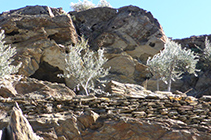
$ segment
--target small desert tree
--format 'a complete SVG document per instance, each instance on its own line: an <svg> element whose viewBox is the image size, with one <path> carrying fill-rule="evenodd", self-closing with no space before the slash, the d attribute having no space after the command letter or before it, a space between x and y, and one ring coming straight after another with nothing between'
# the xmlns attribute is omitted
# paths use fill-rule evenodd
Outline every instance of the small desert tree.
<svg viewBox="0 0 211 140"><path fill-rule="evenodd" d="M183 50L181 46L182 45L175 43L175 42L168 39L164 46L164 49L157 54L152 57L154 58L149 57L147 61L147 65L148 65L150 71L154 74L157 79L157 90L159 90L159 80L163 80L167 85L168 83L168 91L172 90L171 89L171 85L173 79L174 82L176 79L181 79L183 74L186 72L190 73L191 74L195 74L195 76L197 76L196 71L200 71L196 69L196 65L198 61L198 56L194 54L194 52L189 49L184 48Z"/></svg>
<svg viewBox="0 0 211 140"><path fill-rule="evenodd" d="M211 44L209 40L208 41L208 37L206 37L205 40L205 48L203 50L204 58L209 62L211 62Z"/></svg>
<svg viewBox="0 0 211 140"><path fill-rule="evenodd" d="M108 2L105 0L100 0L97 6L98 7L112 7L109 2Z"/></svg>
<svg viewBox="0 0 211 140"><path fill-rule="evenodd" d="M196 48L202 52L203 53L198 54L200 55L200 60L201 64L200 62L199 66L203 71L206 70L204 71L208 70L211 70L211 44L209 40L208 41L208 37L206 37L205 40L205 45L204 49L201 49L199 46L195 45Z"/></svg>
<svg viewBox="0 0 211 140"><path fill-rule="evenodd" d="M13 48L9 45L5 45L5 41L3 41L4 37L5 37L3 29L0 34L0 78L4 78L7 75L11 75L9 74L15 73L17 72L21 65L21 62L20 64L16 66L12 65L11 64L13 60L12 57L16 54L16 50L13 46Z"/></svg>
<svg viewBox="0 0 211 140"><path fill-rule="evenodd" d="M99 7L111 7L111 5L105 0L100 0L100 1L97 6L93 3L90 1L86 0L80 1L80 0L78 1L80 2L76 3L71 2L70 7L75 11L79 11L77 12L87 10L92 8Z"/></svg>
<svg viewBox="0 0 211 140"><path fill-rule="evenodd" d="M80 2L76 3L71 2L70 7L75 11L82 11L90 9L95 7L95 3L94 5L91 1L85 0L83 0L83 2L79 0L79 1Z"/></svg>
<svg viewBox="0 0 211 140"><path fill-rule="evenodd" d="M66 67L66 72L65 70L64 74L58 75L66 78L74 78L75 82L78 83L76 86L81 86L85 91L87 96L89 94L88 91L88 90L93 88L94 86L94 82L93 80L106 76L108 73L109 69L105 69L104 70L103 65L107 60L104 56L104 51L103 49L99 49L96 53L90 50L89 48L88 41L86 40L82 37L80 41L74 46L76 47L71 46L70 48L70 52L66 55L65 59Z"/></svg>

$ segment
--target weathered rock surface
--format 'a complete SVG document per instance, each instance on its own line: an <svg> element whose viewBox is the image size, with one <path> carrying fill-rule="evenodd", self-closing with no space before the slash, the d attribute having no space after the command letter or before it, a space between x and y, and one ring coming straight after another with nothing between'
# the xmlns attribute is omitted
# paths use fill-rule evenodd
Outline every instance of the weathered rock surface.
<svg viewBox="0 0 211 140"><path fill-rule="evenodd" d="M56 9L45 6L30 6L0 14L0 26L5 30L6 36L5 41L18 49L15 58L15 64L21 61L23 64L19 72L26 76L20 76L16 75L4 79L3 85L0 89L0 132L5 127L10 130L9 124L14 129L20 129L22 122L30 121L25 125L29 127L26 131L31 130L29 123L32 127L33 131L41 138L47 139L64 140L73 139L77 140L88 139L141 139L145 140L149 139L179 139L206 140L211 139L211 98L209 95L203 96L199 99L187 95L178 91L174 94L170 92L152 92L137 84L141 83L151 75L146 69L145 63L148 56L152 56L163 48L166 37L159 23L149 12L134 6L129 6L117 9L107 8L96 8L81 12L70 12L70 15L66 14L60 9ZM101 47L105 48L106 56L109 60L104 67L111 67L109 78L112 80L106 85L105 90L109 93L93 94L87 96L77 95L63 84L51 83L52 82L59 82L63 83L65 79L57 79L56 75L60 73L64 70L63 55L67 50L66 46L76 43L77 39L76 29L78 34L83 35L88 38L92 49L95 50ZM210 82L209 72L202 73L199 78L187 77L176 85L177 90L187 90L191 87L198 89L204 89L200 92L209 91L209 87L203 88L205 84ZM183 40L181 45L187 44L192 41L201 47L200 43L204 42L204 38L199 41L196 36L191 39ZM14 111L18 113L12 113L12 109L17 102L19 105ZM152 87L153 83L148 82L147 87ZM27 137L36 135L28 133ZM26 134L22 131L18 136ZM47 81L41 81L36 79L49 80ZM26 77L28 76L34 77L38 79Z"/></svg>
<svg viewBox="0 0 211 140"><path fill-rule="evenodd" d="M19 140L44 140L38 136L34 133L32 128L28 121L24 116L21 109L19 107L17 103L15 103L15 107L13 107L9 124L6 128L4 128L1 140L12 140L10 139Z"/></svg>
<svg viewBox="0 0 211 140"><path fill-rule="evenodd" d="M8 125L10 118L10 112L16 101L22 110L24 115L28 120L36 134L45 139L103 139L107 140L112 139L158 139L183 139L204 140L211 139L211 112L211 96L204 96L199 99L185 95L181 93L176 95L169 92L151 92L138 85L130 84L123 84L112 80L106 87L110 93L92 95L86 96L78 95L71 98L53 96L46 98L40 98L38 95L37 98L32 98L24 94L21 99L18 95L11 97L1 97L0 100L1 115L0 120L0 129Z"/></svg>
<svg viewBox="0 0 211 140"><path fill-rule="evenodd" d="M88 38L92 49L96 50L100 47L104 47L106 52L105 56L109 59L105 67L111 67L109 78L115 80L122 82L137 83L141 83L151 74L143 68L147 67L144 65L148 57L153 55L163 48L166 37L158 21L153 17L151 13L134 6L129 6L117 9L107 8L96 8L80 12L70 12L71 16L65 13L60 9L51 8L46 6L28 6L23 8L2 13L0 16L0 25L6 34L6 42L17 48L17 54L15 57L15 64L21 61L23 66L19 69L19 74L53 82L65 82L65 79L59 79L56 75L65 70L64 58L64 54L68 49L68 45L77 43L77 33ZM74 28L73 21L76 26Z"/></svg>
<svg viewBox="0 0 211 140"><path fill-rule="evenodd" d="M127 6L118 9L106 8L96 8L85 11L79 12L68 12L72 17L74 23L77 30L80 35L83 35L89 39L90 44L93 49L97 49L102 46L106 52L105 56L109 59L105 66L106 67L111 66L110 77L112 80L116 80L120 82L131 83L140 83L144 81L144 79L148 77L150 73L145 70L139 68L145 64L148 56L152 56L158 52L163 48L163 44L165 43L166 37L159 22L153 17L151 13L137 7L133 6Z"/></svg>
<svg viewBox="0 0 211 140"><path fill-rule="evenodd" d="M24 98L21 96L27 96L28 98L35 99L40 98L38 99L52 98L50 97L61 98L71 98L75 96L75 93L70 89L63 84L53 83L46 81L40 81L36 79L18 75L13 75L10 77L8 77L4 79L0 79L2 82L3 80L2 85L0 89L0 97L8 98L11 97L19 97L21 101L21 97L24 101Z"/></svg>
<svg viewBox="0 0 211 140"><path fill-rule="evenodd" d="M43 70L46 74L41 77L37 76L43 80L50 80L48 73L54 73L52 74L55 78L60 68L60 70L64 70L63 52L67 51L58 44L68 45L76 43L77 39L77 35L73 24L70 15L66 14L60 9L51 8L46 6L29 6L15 10L12 10L8 12L5 12L0 15L0 25L1 29L5 30L6 37L5 39L6 43L10 44L17 49L17 53L15 57L15 63L22 62L22 66L19 71L19 74L22 74L26 76L30 76L34 74L40 67L40 65L44 63L48 64L52 67L53 72L44 70L46 69L41 67L41 75ZM59 68L55 71L53 71L55 68Z"/></svg>
<svg viewBox="0 0 211 140"><path fill-rule="evenodd" d="M205 46L205 39L207 36L210 41L211 39L211 35L202 35L198 36L192 36L188 38L178 39L173 40L177 42L180 44L184 47L191 49L197 49L195 45L196 45L201 48L203 49Z"/></svg>

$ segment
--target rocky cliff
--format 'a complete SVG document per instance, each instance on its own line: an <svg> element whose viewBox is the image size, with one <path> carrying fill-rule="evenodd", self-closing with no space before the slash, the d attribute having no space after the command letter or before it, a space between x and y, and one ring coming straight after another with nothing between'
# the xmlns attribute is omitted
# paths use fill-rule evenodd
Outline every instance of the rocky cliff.
<svg viewBox="0 0 211 140"><path fill-rule="evenodd" d="M0 89L0 130L4 128L3 133L4 138L8 135L18 139L22 137L25 139L56 139L60 140L71 139L141 139L145 140L149 139L191 139L196 140L211 139L211 99L208 84L210 80L208 70L203 70L198 78L193 77L188 75L183 79L174 84L174 94L170 92L155 92L146 89L154 90L155 83L151 73L146 70L145 64L148 57L154 55L162 49L167 37L165 35L160 24L149 12L134 6L128 6L117 9L109 8L95 8L80 12L72 12L66 13L60 8L51 8L47 6L29 6L15 10L7 12L3 12L0 16L0 26L5 32L6 37L5 42L18 50L14 58L14 65L22 61L22 66L17 74L3 80L3 85ZM105 48L105 56L109 59L104 67L112 67L107 78L111 81L106 84L104 93L94 93L89 96L76 95L71 89L71 81L67 81L67 79L57 78L57 74L62 73L65 69L64 60L64 54L68 52L68 47L75 44L82 34L88 39L92 50L96 50L99 48ZM194 43L203 48L204 37L194 37L181 40L174 40L180 43L185 47L193 48ZM192 87L195 95L200 95L201 98L196 98L189 96L182 92L190 89ZM139 85L145 83L145 88ZM149 78L147 86L145 80Z"/></svg>

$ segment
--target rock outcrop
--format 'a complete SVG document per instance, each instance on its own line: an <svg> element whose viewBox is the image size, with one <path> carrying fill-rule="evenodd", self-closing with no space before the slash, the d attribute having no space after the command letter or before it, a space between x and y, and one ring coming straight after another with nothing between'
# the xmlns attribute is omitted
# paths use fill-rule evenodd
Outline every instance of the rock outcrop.
<svg viewBox="0 0 211 140"><path fill-rule="evenodd" d="M57 78L57 74L61 73L65 70L64 55L68 50L68 45L75 44L77 41L77 33L82 36L83 35L88 39L92 49L95 50L101 47L105 48L105 56L109 59L105 66L106 67L111 67L109 78L115 80L122 82L137 83L139 84L149 77L150 73L144 69L146 68L145 64L148 57L153 55L163 48L163 44L165 43L166 37L159 22L153 17L151 13L134 6L129 6L117 9L107 8L96 8L80 12L71 12L67 14L60 9L51 8L46 6L28 6L23 8L2 13L0 16L0 26L5 32L6 36L5 41L17 49L17 53L15 57L15 64L21 61L22 65L18 73L36 78L42 80L47 80L53 82L65 82L65 80Z"/></svg>
<svg viewBox="0 0 211 140"><path fill-rule="evenodd" d="M0 80L4 82L1 83L0 93L0 97L8 98L11 97L15 97L17 96L23 99L24 101L24 98L20 95L29 96L27 97L33 99L40 98L44 98L42 99L49 98L53 97L58 98L56 97L61 98L67 97L65 98L71 98L75 96L75 93L70 89L63 84L53 83L46 81L40 81L36 79L18 75L15 75L8 77Z"/></svg>
<svg viewBox="0 0 211 140"><path fill-rule="evenodd" d="M150 76L150 73L145 70L145 66L147 58L157 53L163 48L163 44L165 43L166 37L159 22L153 17L151 13L137 7L133 6L127 6L118 9L106 8L96 8L80 12L68 12L72 17L74 23L78 34L83 35L88 38L92 49L97 49L101 47L105 48L105 56L109 59L105 66L106 67L111 67L110 74L110 79L115 80L126 83L139 83L143 82L146 78Z"/></svg>
<svg viewBox="0 0 211 140"><path fill-rule="evenodd" d="M199 99L180 93L176 95L169 92L156 92L156 93L146 90L141 86L130 84L123 84L118 82L112 81L106 87L110 93L99 94L86 96L78 95L71 98L53 96L45 99L38 96L35 98L28 97L27 95L18 96L7 98L1 97L0 100L1 113L0 122L0 129L7 126L10 120L10 112L16 101L22 110L24 115L28 120L34 131L37 135L46 139L103 139L107 140L112 139L145 139L181 139L204 140L211 139L210 131L211 133L211 104L210 106L211 96L204 96Z"/></svg>
<svg viewBox="0 0 211 140"><path fill-rule="evenodd" d="M13 48L16 47L17 53L14 59L15 59L16 63L22 62L22 66L19 71L19 74L35 77L44 80L52 81L57 81L53 78L55 78L58 73L62 73L63 72L58 70L64 70L64 65L63 54L66 50L58 44L68 45L77 43L77 36L75 28L69 15L65 13L60 9L51 8L46 6L29 6L15 10L12 10L8 12L5 12L0 15L0 26L5 32L6 37L5 40L7 44L11 44ZM39 70L36 75L32 76L38 70ZM62 80L57 80L58 81Z"/></svg>
<svg viewBox="0 0 211 140"><path fill-rule="evenodd" d="M3 133L1 139L4 140L43 140L43 139L36 135L33 131L31 126L28 121L24 116L21 109L19 107L17 103L15 103L15 107L13 107L9 124L6 128L3 129Z"/></svg>
<svg viewBox="0 0 211 140"><path fill-rule="evenodd" d="M6 37L5 42L17 48L17 53L14 58L15 60L14 65L22 61L22 66L18 73L23 75L13 75L4 79L0 79L2 82L0 88L0 134L14 137L24 139L49 139L62 140L103 139L107 140L114 139L127 139L131 140L138 139L148 140L153 139L177 139L206 140L211 139L211 99L209 92L210 72L206 71L202 71L199 78L187 76L176 84L172 85L175 89L183 91L189 90L192 87L202 93L199 98L188 96L183 92L175 90L174 94L170 92L153 91L147 90L155 87L152 79L143 87L139 85L151 76L145 64L148 57L153 55L163 49L163 45L166 41L166 37L158 21L153 17L151 13L134 6L128 6L117 9L109 8L95 8L80 12L70 12L67 14L59 8L52 8L45 6L29 6L3 13L0 16L0 26L5 32ZM56 75L61 73L65 70L64 59L64 54L68 52L68 46L76 44L78 35L84 35L88 40L92 50L96 50L99 48L105 48L105 56L109 59L104 67L112 67L107 78L111 81L104 86L105 91L98 93L99 89L87 96L77 95L65 85L65 79L58 79ZM201 37L195 37L176 41L186 47L193 49L194 43L203 48L203 44L205 36Z"/></svg>

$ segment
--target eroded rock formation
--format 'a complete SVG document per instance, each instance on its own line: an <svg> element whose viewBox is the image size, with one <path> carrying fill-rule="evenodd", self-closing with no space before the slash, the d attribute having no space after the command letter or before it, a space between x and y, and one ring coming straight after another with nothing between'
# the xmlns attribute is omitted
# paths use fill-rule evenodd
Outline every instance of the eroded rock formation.
<svg viewBox="0 0 211 140"><path fill-rule="evenodd" d="M106 8L96 8L85 11L79 12L68 12L72 17L74 23L77 30L80 35L83 35L89 39L90 44L93 49L97 49L101 47L105 49L106 53L106 57L109 59L105 67L111 66L110 75L110 79L116 80L122 82L139 83L143 82L146 78L150 76L150 73L145 71L145 69L140 69L141 65L146 64L146 61L149 56L152 56L157 53L163 48L163 44L165 43L166 37L159 22L153 17L151 13L137 7L133 6L127 6L118 9Z"/></svg>
<svg viewBox="0 0 211 140"><path fill-rule="evenodd" d="M150 73L145 70L145 65L148 56L152 56L160 50L162 49L165 42L166 37L158 21L153 17L151 13L134 6L129 6L118 9L106 8L96 8L81 12L70 12L71 18L69 14L65 14L61 9L56 9L45 6L28 6L23 8L2 13L0 16L0 25L6 34L6 42L17 48L17 54L15 57L16 63L21 62L23 63L21 69L19 70L19 74L53 82L64 82L64 80L59 79L55 76L65 70L64 61L64 54L67 50L67 46L72 44L74 45L77 41L77 37L76 30L79 35L83 35L88 39L92 49L95 50L101 47L105 48L105 56L109 59L105 67L111 67L110 74L110 78L121 82L140 83L150 76Z"/></svg>
<svg viewBox="0 0 211 140"><path fill-rule="evenodd" d="M5 128L3 129L3 133L1 139L4 140L43 140L42 138L36 135L33 131L31 126L28 121L24 116L21 109L19 107L17 103L16 102L14 107L13 107L10 119L9 125Z"/></svg>
<svg viewBox="0 0 211 140"><path fill-rule="evenodd" d="M68 45L71 44L75 44L77 40L77 35L73 24L70 16L66 14L60 9L56 9L45 6L29 6L15 10L12 10L8 12L5 12L0 15L0 26L5 32L6 37L5 40L7 44L10 44L17 49L17 53L14 59L15 59L16 63L22 61L22 66L19 71L19 75L20 74L27 76L31 76L39 69L41 64L46 63L54 67L58 67L60 70L64 70L64 63L63 54L66 50L58 44ZM41 79L50 81L50 79L45 79L44 75ZM55 77L58 74L51 74ZM51 69L47 72L51 73Z"/></svg>
<svg viewBox="0 0 211 140"><path fill-rule="evenodd" d="M198 99L187 95L179 91L172 92L155 92L148 90L137 84L141 83L151 76L147 70L145 64L148 56L152 56L163 48L166 37L158 21L153 17L151 13L134 6L128 6L117 9L107 8L96 8L80 12L70 12L67 14L59 8L58 9L45 6L28 6L23 8L2 13L0 16L0 26L5 30L6 36L5 41L17 49L14 65L20 62L24 63L18 73L24 76L15 75L0 80L3 81L0 91L0 135L3 128L10 133L10 128L17 130L18 136L24 137L35 136L34 131L39 138L48 139L64 140L71 139L79 140L86 139L103 139L107 140L114 139L179 139L206 140L211 139L211 96L203 96ZM105 56L109 59L104 67L112 67L108 77L111 81L105 86L105 92L93 94L87 96L77 95L64 84L64 79L57 79L57 74L61 73L64 69L64 53L68 52L68 45L74 45L77 41L77 34L82 35L89 39L91 49L96 50L102 46L105 50ZM209 72L202 73L198 79L190 77L173 85L178 90L185 90L191 87L195 87L202 90L205 84L210 83ZM198 46L203 45L204 37L201 40L196 37L183 40L176 40L184 46L195 42ZM18 133L21 123L25 122L28 129L22 129L21 133ZM149 82L147 88L154 88L155 86ZM16 107L12 114L12 109L15 105ZM209 87L202 91L209 91ZM15 104L18 103L19 107Z"/></svg>

